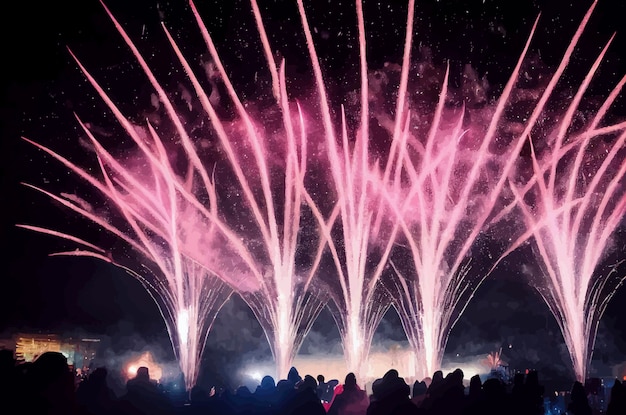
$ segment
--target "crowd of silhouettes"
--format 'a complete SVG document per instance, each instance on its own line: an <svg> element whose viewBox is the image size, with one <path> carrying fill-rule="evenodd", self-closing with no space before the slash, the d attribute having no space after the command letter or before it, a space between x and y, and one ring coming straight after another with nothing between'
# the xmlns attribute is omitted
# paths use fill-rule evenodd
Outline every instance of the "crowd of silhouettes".
<svg viewBox="0 0 626 415"><path fill-rule="evenodd" d="M196 385L190 392L188 400L182 405L175 404L158 383L151 379L148 367L139 368L135 377L127 381L125 393L118 397L107 384L107 368L96 368L80 383L62 353L46 352L31 363L16 363L12 351L0 350L0 414L85 415L167 415L171 414L242 415L472 415L508 414L513 415L544 415L544 390L535 371L515 375L510 385L497 378L489 378L483 383L478 375L472 376L466 389L464 381L464 374L459 368L445 375L439 370L432 377L414 383L411 388L394 368L372 383L370 396L358 383L354 373L347 374L343 383L335 379L326 382L323 375L301 377L296 368L291 368L287 377L277 382L270 376L265 376L253 392L243 385L233 392L228 390L204 389ZM594 415L585 387L579 382L574 382L566 413L573 415ZM626 385L615 379L605 415L626 415Z"/></svg>

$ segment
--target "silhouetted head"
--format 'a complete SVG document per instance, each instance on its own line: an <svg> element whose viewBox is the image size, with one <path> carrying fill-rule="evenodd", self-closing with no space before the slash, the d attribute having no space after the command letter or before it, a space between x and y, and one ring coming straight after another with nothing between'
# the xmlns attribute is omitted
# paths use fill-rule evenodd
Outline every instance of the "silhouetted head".
<svg viewBox="0 0 626 415"><path fill-rule="evenodd" d="M346 375L344 383L345 386L343 387L348 388L353 388L357 385L356 378L355 374L351 372Z"/></svg>
<svg viewBox="0 0 626 415"><path fill-rule="evenodd" d="M145 381L149 381L150 379L149 373L149 369L146 367L144 366L137 368L136 379Z"/></svg>
<svg viewBox="0 0 626 415"><path fill-rule="evenodd" d="M251 396L252 395L250 390L249 390L247 386L239 386L236 391L236 396L242 398L246 398Z"/></svg>
<svg viewBox="0 0 626 415"><path fill-rule="evenodd" d="M452 372L452 376L456 382L460 382L459 381L462 383L464 377L464 373L463 372L459 367Z"/></svg>
<svg viewBox="0 0 626 415"><path fill-rule="evenodd" d="M440 383L444 380L443 372L440 370L436 370L438 371L434 372L431 383L431 385L434 385Z"/></svg>
<svg viewBox="0 0 626 415"><path fill-rule="evenodd" d="M54 408L54 413L70 413L73 398L75 390L74 377L68 366L66 357L62 354L58 352L46 352L39 357L33 364L32 368L28 371L27 375L29 379L29 391L36 400L41 398L48 410Z"/></svg>
<svg viewBox="0 0 626 415"><path fill-rule="evenodd" d="M304 379L299 383L298 388L299 390L303 390L310 389L315 390L317 387L317 381L313 377L309 375L305 375Z"/></svg>
<svg viewBox="0 0 626 415"><path fill-rule="evenodd" d="M587 401L587 397L586 394L584 387L581 382L577 381L573 383L573 386L571 392L571 396L572 402L582 402L583 400Z"/></svg>
<svg viewBox="0 0 626 415"><path fill-rule="evenodd" d="M59 352L45 352L37 358L33 364L32 369L29 373L33 375L37 380L38 383L43 384L47 384L71 373L70 372L66 357Z"/></svg>
<svg viewBox="0 0 626 415"><path fill-rule="evenodd" d="M482 383L480 378L479 375L475 375L470 378L469 393L470 396L474 396L479 395L482 389Z"/></svg>
<svg viewBox="0 0 626 415"><path fill-rule="evenodd" d="M69 370L69 367L67 363L67 359L62 353L58 352L45 352L37 358L35 362L35 366L53 370L64 371Z"/></svg>
<svg viewBox="0 0 626 415"><path fill-rule="evenodd" d="M295 384L302 380L302 379L297 370L295 367L291 367L288 373L287 380L291 382L293 384Z"/></svg>
<svg viewBox="0 0 626 415"><path fill-rule="evenodd" d="M322 375L320 373L317 377L317 380L319 384L320 384L324 383L325 379L326 378Z"/></svg>
<svg viewBox="0 0 626 415"><path fill-rule="evenodd" d="M529 386L538 386L539 384L538 376L538 372L534 370L532 370L527 374L525 383Z"/></svg>
<svg viewBox="0 0 626 415"><path fill-rule="evenodd" d="M275 388L275 382L273 378L271 376L267 375L263 377L261 381L261 387L265 389Z"/></svg>
<svg viewBox="0 0 626 415"><path fill-rule="evenodd" d="M499 380L494 378L490 378L485 381L483 385L483 390L486 396L490 398L490 399L502 397L506 392L504 384Z"/></svg>
<svg viewBox="0 0 626 415"><path fill-rule="evenodd" d="M614 407L618 408L622 407L622 408L626 407L626 381L621 383L619 379L615 379L614 385L612 386L610 394L610 401ZM613 413L617 413L617 409L616 411Z"/></svg>
<svg viewBox="0 0 626 415"><path fill-rule="evenodd" d="M372 391L375 398L381 400L392 395L399 398L400 396L408 398L410 392L410 388L406 383L403 378L400 378L397 370L392 369L385 373L382 379L378 379L372 386Z"/></svg>
<svg viewBox="0 0 626 415"><path fill-rule="evenodd" d="M282 379L278 381L278 383L276 385L277 390L282 393L286 392L293 389L293 386L288 380Z"/></svg>
<svg viewBox="0 0 626 415"><path fill-rule="evenodd" d="M399 378L399 374L397 370L395 369L389 369L391 370L387 371L383 377L383 380L390 380Z"/></svg>
<svg viewBox="0 0 626 415"><path fill-rule="evenodd" d="M415 381L413 387L413 397L421 396L425 395L427 391L427 387L425 382L424 381L418 382L420 381Z"/></svg>

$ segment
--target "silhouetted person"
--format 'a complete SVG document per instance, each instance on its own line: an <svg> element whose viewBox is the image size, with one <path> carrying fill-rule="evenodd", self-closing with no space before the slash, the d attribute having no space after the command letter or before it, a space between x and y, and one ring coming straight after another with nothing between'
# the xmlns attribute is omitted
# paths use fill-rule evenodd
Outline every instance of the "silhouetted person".
<svg viewBox="0 0 626 415"><path fill-rule="evenodd" d="M290 405L290 413L294 415L325 415L326 411L321 402L317 396L317 381L311 375L305 375L304 379L296 384L296 392Z"/></svg>
<svg viewBox="0 0 626 415"><path fill-rule="evenodd" d="M523 414L534 415L542 415L544 412L544 387L539 384L538 372L532 369L526 376L523 389L524 393L524 401L528 405L524 407L525 413Z"/></svg>
<svg viewBox="0 0 626 415"><path fill-rule="evenodd" d="M443 373L440 369L434 372L430 385L428 386L431 387L436 387L442 384L444 379Z"/></svg>
<svg viewBox="0 0 626 415"><path fill-rule="evenodd" d="M484 398L483 393L482 387L482 383L479 375L475 375L470 378L470 382L468 394L464 411L462 412L465 414L477 414Z"/></svg>
<svg viewBox="0 0 626 415"><path fill-rule="evenodd" d="M74 385L74 376L67 363L67 359L60 352L45 352L34 362L26 374L26 390L19 406L24 413L33 414L66 415L76 413Z"/></svg>
<svg viewBox="0 0 626 415"><path fill-rule="evenodd" d="M422 404L427 395L428 388L425 381L415 381L413 386L412 395L412 401L416 406L421 407Z"/></svg>
<svg viewBox="0 0 626 415"><path fill-rule="evenodd" d="M381 379L377 379L372 385L373 395L369 406L367 410L367 415L414 415L420 413L416 405L410 400L409 396L410 388L403 379L399 377L397 370L391 368Z"/></svg>
<svg viewBox="0 0 626 415"><path fill-rule="evenodd" d="M190 393L190 407L188 413L191 414L202 414L207 415L213 407L213 400L211 394L214 390L210 391L204 388L199 385L192 386Z"/></svg>
<svg viewBox="0 0 626 415"><path fill-rule="evenodd" d="M140 367L137 371L136 377L128 381L126 386L127 392L122 398L122 404L123 411L128 414L138 415L167 414L171 413L169 403L158 387L155 382L150 379L148 367Z"/></svg>
<svg viewBox="0 0 626 415"><path fill-rule="evenodd" d="M255 402L258 408L258 412L265 414L273 414L277 412L278 398L278 394L274 379L270 376L264 376L261 381L260 385L256 389L254 393Z"/></svg>
<svg viewBox="0 0 626 415"><path fill-rule="evenodd" d="M626 390L624 384L617 379L611 389L610 400L607 409L606 415L621 415L626 414Z"/></svg>
<svg viewBox="0 0 626 415"><path fill-rule="evenodd" d="M117 413L116 402L116 398L113 392L107 384L107 372L106 368L102 367L97 369L88 376L88 378L82 381L79 386L76 393L77 402L80 414L101 415L113 414Z"/></svg>
<svg viewBox="0 0 626 415"><path fill-rule="evenodd" d="M512 414L517 415L525 415L526 406L528 406L526 400L526 393L524 383L525 377L523 373L515 373L513 380L513 385L511 391Z"/></svg>
<svg viewBox="0 0 626 415"><path fill-rule="evenodd" d="M334 379L329 381L330 382L325 382L325 377L321 374L317 376L318 385L317 390L318 397L322 402L322 403L330 405L331 400L333 399L335 387L339 384L338 380Z"/></svg>
<svg viewBox="0 0 626 415"><path fill-rule="evenodd" d="M510 402L507 398L506 389L502 381L496 378L489 378L483 384L483 391L481 400L472 414L489 415L499 415L508 412L510 409Z"/></svg>
<svg viewBox="0 0 626 415"><path fill-rule="evenodd" d="M295 367L291 367L289 371L287 376L287 380L291 387L295 388L296 384L303 380L302 379L302 378Z"/></svg>
<svg viewBox="0 0 626 415"><path fill-rule="evenodd" d="M364 414L366 411L369 404L369 400L365 391L358 386L354 373L349 373L346 377L344 383L341 388L341 392L335 396L328 410L328 415L349 415Z"/></svg>
<svg viewBox="0 0 626 415"><path fill-rule="evenodd" d="M427 395L423 402L422 406L429 409L437 401L442 397L443 393L444 380L442 371L438 369L433 375L427 391Z"/></svg>
<svg viewBox="0 0 626 415"><path fill-rule="evenodd" d="M249 389L245 386L241 386L237 388L233 401L233 405L234 413L238 415L252 415L254 412L254 408L253 395Z"/></svg>
<svg viewBox="0 0 626 415"><path fill-rule="evenodd" d="M587 396L584 387L581 382L576 381L573 386L571 393L571 401L568 407L568 411L573 415L592 415L592 410L588 402Z"/></svg>
<svg viewBox="0 0 626 415"><path fill-rule="evenodd" d="M442 403L441 407L445 408L443 412L450 415L460 414L465 402L464 383L463 385L464 374L461 369L456 368L452 373L447 375L444 384L443 396L441 402Z"/></svg>

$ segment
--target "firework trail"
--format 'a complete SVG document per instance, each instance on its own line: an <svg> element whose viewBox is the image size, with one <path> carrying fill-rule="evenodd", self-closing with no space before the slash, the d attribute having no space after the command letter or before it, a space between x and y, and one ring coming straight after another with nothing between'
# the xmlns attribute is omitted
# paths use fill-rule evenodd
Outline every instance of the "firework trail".
<svg viewBox="0 0 626 415"><path fill-rule="evenodd" d="M98 83L74 56L81 70L138 148L137 160L111 155L80 119L80 124L91 141L100 166L101 178L79 167L52 150L28 140L60 161L101 193L111 209L116 209L124 225L114 225L103 215L82 207L70 197L64 198L31 186L122 239L143 256L155 262L160 273L147 282L144 269L132 271L157 298L189 389L196 383L201 353L210 325L225 298L220 294L230 292L223 283L235 290L248 302L265 331L277 362L279 376L285 376L302 340L324 304L323 295L315 296L310 293L311 281L321 257L325 239L320 237L309 265L296 268L296 254L305 189L302 185L306 171L306 135L301 113L287 102L284 63L279 69L268 59L274 80L276 104L281 113L283 131L279 145L271 150L265 147L268 138L245 110L226 74L212 41L194 5L189 4L239 117L237 128L219 118L208 97L176 43L164 26L164 31L192 84L211 127L230 163L231 171L223 186L216 183L196 145L163 88L129 37L107 8L103 6L153 86L179 141L178 152L184 154L185 166L181 167L172 162L172 150L166 148L165 140L149 122L145 129L132 125ZM278 171L282 174L284 186L280 203L274 201L276 189L270 181ZM252 218L248 224L229 214L234 205L246 209ZM74 242L83 241L76 237L40 227L24 226L36 231L52 234ZM92 250L66 253L108 258L102 249L86 244ZM276 166L268 163L267 151L280 151L284 164ZM266 43L258 9L253 1L261 35ZM255 162L247 165L240 159L245 156ZM232 193L239 195L239 201L232 201ZM236 189L232 188L233 176L237 184Z"/></svg>
<svg viewBox="0 0 626 415"><path fill-rule="evenodd" d="M561 119L560 130L534 153L527 176L513 177L524 170L517 157L537 126L596 3L588 11L552 78L524 124L512 138L503 139L504 112L513 104L515 86L532 34L485 127L468 121L465 109L446 109L448 72L444 79L428 134L417 136L412 126L422 114L410 109L409 87L414 1L409 1L404 52L392 121L387 126L391 142L382 159L371 150L370 117L377 117L370 101L371 85L366 53L366 34L361 0L356 0L360 61L360 122L355 131L348 131L344 107L339 122L335 122L303 1L297 2L316 85L319 121L323 128L331 206L325 210L327 189L310 188L305 180L310 174L309 130L303 109L288 100L284 62L275 62L256 0L250 2L272 81L273 111L254 117L238 96L193 2L189 4L217 71L219 84L234 111L229 117L221 117L167 28L162 27L194 90L205 126L202 134L219 144L219 170L214 155L191 138L190 129L123 28L104 7L157 93L183 162L173 163L169 140L149 124L141 128L133 126L79 61L80 68L138 148L136 161L113 156L79 120L91 141L101 170L98 176L37 144L99 191L122 221L112 222L71 195L59 196L37 189L120 238L156 265L148 284L144 268L134 273L158 299L189 388L195 383L203 342L223 296L203 309L204 291L228 292L223 283L240 294L251 307L264 330L277 364L278 376L284 376L303 339L328 297L340 333L349 370L364 378L373 333L390 305L395 306L425 376L439 367L449 332L479 285L504 257L533 236L546 269L548 287L541 291L562 327L578 376L581 356L587 356L593 343L578 351L585 333L593 334L610 295L602 298L607 279L591 277L623 215L624 135L606 149L606 157L586 150L605 137L625 129L622 123L599 128L600 122L625 83L621 81L584 132L572 136L567 129L585 90L604 54L604 50ZM528 230L507 240L492 267L483 272L470 261L489 227L520 211ZM84 250L65 254L94 256L112 262L106 251L77 237L45 228L23 225L32 230L51 234L82 245ZM326 253L334 265L337 273L317 272ZM588 314L595 317L581 328L572 323ZM595 162L595 172L580 184L575 177L586 177ZM200 311L209 308L208 319ZM301 252L309 251L304 261Z"/></svg>
<svg viewBox="0 0 626 415"><path fill-rule="evenodd" d="M63 206L93 222L125 242L132 252L115 253L101 248L80 238L47 228L29 225L17 225L23 228L61 238L80 245L80 249L56 253L52 255L83 256L97 258L118 266L140 281L156 302L166 325L174 351L184 375L187 389L195 384L206 338L219 309L230 296L231 290L210 270L222 268L217 255L213 258L202 258L205 262L201 264L183 253L186 241L177 234L177 228L187 226L202 226L201 222L193 223L181 219L181 214L190 208L182 200L177 198L173 188L167 180L174 180L173 171L162 171L171 177L166 180L154 169L152 176L128 166L124 167L101 146L83 123L78 121L92 140L100 167L100 176L93 174L71 162L52 150L28 140L61 162L69 169L97 189L108 202L109 210L99 210L76 201L72 195L59 196L32 185L28 186L46 195ZM108 217L112 209L116 210L121 221L111 221ZM207 228L205 243L210 244L215 243L210 232ZM149 179L156 180L151 185Z"/></svg>
<svg viewBox="0 0 626 415"><path fill-rule="evenodd" d="M546 127L533 129L538 118L567 65L596 4L595 1L585 16L565 53L562 61L532 113L529 124L522 135L530 147L530 161L518 163L517 169L509 172L508 187L516 199L497 214L495 222L517 208L524 224L523 231L496 263L532 238L533 252L542 269L541 276L530 276L530 281L538 291L557 320L570 354L576 379L584 383L591 358L599 321L613 295L625 277L620 275L619 267L624 259L609 265L604 262L614 249L611 239L617 232L626 212L626 194L624 186L624 175L626 171L626 123L602 123L626 82L626 75L620 80L583 128L574 128L574 121L584 96L612 41L614 35L606 44L574 94L559 103L563 109L550 131Z"/></svg>
<svg viewBox="0 0 626 415"><path fill-rule="evenodd" d="M502 259L532 235L528 232L517 235L518 230L509 231L509 238L499 242L501 256L495 255L492 242L488 255L481 255L480 262L491 259L492 269L472 269L472 259L486 231L511 213L517 202L526 207L524 215L536 210L526 203L520 193L531 195L531 189L507 189L507 180L518 171L518 156L545 111L547 100L552 94L595 7L595 2L583 19L551 81L541 95L524 126L516 126L521 132L508 142L501 135L507 122L503 115L506 108L514 104L514 88L536 26L536 22L515 68L498 101L485 132L477 124L464 121L465 109L457 115L445 111L447 73L429 134L420 146L401 147L406 161L396 172L394 184L388 190L389 207L395 210L406 241L398 248L399 257L392 255L391 263L397 275L388 285L409 340L415 352L419 370L418 377L428 376L440 367L449 333L480 284ZM558 143L552 147L547 162L554 173L557 164L578 146L578 157L582 159L589 140L624 128L622 123L598 129L598 123L617 95L620 85L607 100L599 112L593 125L567 147ZM596 176L594 181L615 180L611 188L612 196L606 196L620 211L604 221L599 219L588 223L593 238L607 238L606 229L615 229L623 213L623 201L619 201L619 181L624 174L617 165L608 170L609 180ZM533 229L546 223L550 216L563 214L579 195L572 188L561 204L555 205L545 192L540 194L552 211L528 224ZM580 100L579 95L573 99L561 125L566 127L571 124L573 112ZM536 168L530 186L540 190L544 171ZM606 246L590 242L594 248L585 254L598 258ZM604 55L605 49L580 88L583 92ZM574 256L564 257L561 253L559 263L574 265ZM580 223L570 226L567 239L580 231ZM557 302L569 303L575 294L573 289ZM402 245L407 245L413 264L395 265L406 261L406 250ZM577 171L567 174L571 187L580 188L573 179ZM576 336L576 344L582 344L588 331ZM562 313L554 314L563 326L568 324ZM622 138L614 143L614 153L623 147ZM402 174L407 174L409 186L402 186ZM571 347L572 343L564 329L567 344ZM533 198L532 203L541 202L541 198ZM410 137L412 143L420 137ZM579 169L582 160L576 162Z"/></svg>
<svg viewBox="0 0 626 415"><path fill-rule="evenodd" d="M330 168L329 179L334 191L338 206L325 221L317 216L327 240L336 271L333 281L327 281L332 301L329 305L340 333L348 370L353 372L362 380L367 374L367 361L374 332L392 303L381 279L397 232L380 232L380 227L391 228L391 220L380 215L382 200L380 185L390 180L390 175L382 176L370 147L370 109L369 72L366 53L366 37L362 1L356 0L360 64L360 123L356 131L350 133L347 128L345 110L341 107L341 121L339 126L334 125L325 83L302 0L297 1L314 75L325 137L326 149ZM393 136L394 147L405 128L405 99L409 60L408 54L404 62L402 78L397 104L397 114ZM405 55L410 51L414 1L409 0ZM389 152L389 165L393 163L393 147Z"/></svg>
<svg viewBox="0 0 626 415"><path fill-rule="evenodd" d="M605 263L615 249L612 242L626 213L626 193L624 185L624 176L626 172L626 130L617 131L607 136L603 131L616 129L599 127L604 117L626 82L626 76L622 78L585 128L575 134L571 130L572 119L609 45L610 40L601 53L569 104L562 120L546 141L537 145L535 138L529 137L532 163L528 168L528 174L512 178L509 183L522 213L527 230L523 238L532 234L534 254L542 269L541 275L530 279L556 318L568 348L576 379L584 383L591 359L599 322L611 298L625 277L619 267L624 259L611 264Z"/></svg>

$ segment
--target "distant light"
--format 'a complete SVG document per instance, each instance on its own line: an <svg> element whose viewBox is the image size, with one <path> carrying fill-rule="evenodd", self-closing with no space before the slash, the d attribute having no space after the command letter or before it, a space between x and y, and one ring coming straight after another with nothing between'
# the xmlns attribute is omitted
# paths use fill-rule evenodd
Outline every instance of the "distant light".
<svg viewBox="0 0 626 415"><path fill-rule="evenodd" d="M260 382L262 379L262 375L260 371L250 371L252 372L248 372L248 376L254 380Z"/></svg>
<svg viewBox="0 0 626 415"><path fill-rule="evenodd" d="M513 347L512 344L509 344L508 347L510 349Z"/></svg>
<svg viewBox="0 0 626 415"><path fill-rule="evenodd" d="M155 362L153 357L150 352L144 352L141 356L127 363L126 368L126 373L128 378L132 378L137 375L137 371L139 367L147 367L149 371L150 378L159 381L162 379L162 368Z"/></svg>

